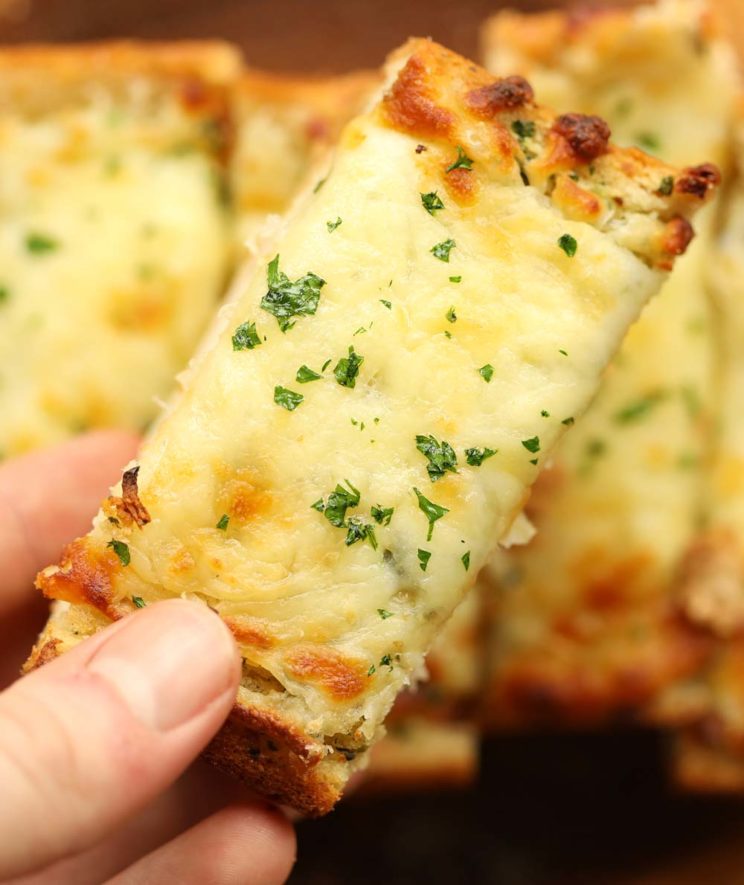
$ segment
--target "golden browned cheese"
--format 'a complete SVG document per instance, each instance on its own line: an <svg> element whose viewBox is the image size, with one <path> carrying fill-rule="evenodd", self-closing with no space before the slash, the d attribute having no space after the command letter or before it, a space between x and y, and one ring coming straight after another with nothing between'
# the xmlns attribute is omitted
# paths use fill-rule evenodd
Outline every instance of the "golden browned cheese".
<svg viewBox="0 0 744 885"><path fill-rule="evenodd" d="M609 143L603 121L580 115L557 115L535 104L528 84L495 79L478 67L428 40L412 40L390 58L384 92L346 127L321 187L305 193L275 235L250 261L183 381L183 389L141 449L136 489L130 480L105 501L90 533L69 545L59 565L44 570L37 583L48 596L68 603L41 637L34 656L60 652L99 624L166 597L183 596L214 608L233 629L244 659L244 674L234 711L209 755L265 794L312 814L327 812L375 739L396 696L422 672L424 656L497 542L513 524L538 473L572 417L582 414L620 340L692 234L689 220L707 196L675 186L691 173ZM566 201L553 199L553 183L566 177L601 204L590 216L575 217Z"/></svg>
<svg viewBox="0 0 744 885"><path fill-rule="evenodd" d="M711 260L713 217L710 210L701 221L699 237L625 341L589 411L567 435L535 490L527 510L538 532L531 543L501 556L501 580L495 582L495 614L484 717L496 729L537 723L559 726L597 724L628 713L666 720L687 714L689 690L678 690L678 680L700 669L711 647L708 637L681 612L677 590L680 561L698 536L705 486L704 461L709 445L717 341L704 277ZM693 165L709 158L726 165L738 82L733 55L716 31L707 5L697 0L666 0L636 9L526 16L508 12L495 17L484 32L486 55L494 72L521 72L558 108L574 107L606 118L618 143L643 145L673 162ZM715 174L702 167L679 180L660 183L662 190L702 192Z"/></svg>
<svg viewBox="0 0 744 885"><path fill-rule="evenodd" d="M158 412L156 398L170 394L175 373L184 367L222 292L230 259L230 219L223 195L232 138L230 94L240 68L238 51L221 43L167 44L112 43L86 46L3 48L0 54L0 164L3 170L0 212L0 459L93 427L116 426L140 431Z"/></svg>

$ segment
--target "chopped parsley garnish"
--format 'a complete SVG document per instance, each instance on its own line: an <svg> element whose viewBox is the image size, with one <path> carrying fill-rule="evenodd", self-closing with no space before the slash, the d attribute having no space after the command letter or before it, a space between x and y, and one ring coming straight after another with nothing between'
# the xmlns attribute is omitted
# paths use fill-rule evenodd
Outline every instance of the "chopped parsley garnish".
<svg viewBox="0 0 744 885"><path fill-rule="evenodd" d="M332 221L327 221L326 224L328 232L330 233L336 230L342 223L342 219L339 217L337 217L336 221L330 222Z"/></svg>
<svg viewBox="0 0 744 885"><path fill-rule="evenodd" d="M642 132L637 134L635 141L642 147L651 151L658 151L661 146L661 142L659 138L655 133L649 132Z"/></svg>
<svg viewBox="0 0 744 885"><path fill-rule="evenodd" d="M562 355L567 357L568 355L567 351L563 349L559 349L559 353Z"/></svg>
<svg viewBox="0 0 744 885"><path fill-rule="evenodd" d="M289 411L295 410L304 400L304 396L281 386L275 386L274 391L274 402Z"/></svg>
<svg viewBox="0 0 744 885"><path fill-rule="evenodd" d="M132 601L135 607L139 609L144 608L146 604L143 598L138 596L132 596Z"/></svg>
<svg viewBox="0 0 744 885"><path fill-rule="evenodd" d="M237 351L254 348L262 343L254 322L245 322L237 326L232 337L232 346L234 351Z"/></svg>
<svg viewBox="0 0 744 885"><path fill-rule="evenodd" d="M367 676L369 677L373 675L376 671L376 667L373 663L369 668L367 672Z"/></svg>
<svg viewBox="0 0 744 885"><path fill-rule="evenodd" d="M628 404L627 406L615 413L613 417L616 422L622 424L628 424L639 420L646 416L650 411L664 399L664 392L657 391Z"/></svg>
<svg viewBox="0 0 744 885"><path fill-rule="evenodd" d="M333 360L329 359L327 360L326 360L321 368L321 372L325 372L325 371L331 363L332 361Z"/></svg>
<svg viewBox="0 0 744 885"><path fill-rule="evenodd" d="M441 242L432 247L430 251L436 258L444 262L449 263L451 250L457 245L453 239L448 239Z"/></svg>
<svg viewBox="0 0 744 885"><path fill-rule="evenodd" d="M297 370L296 377L296 381L303 384L318 380L323 376L308 367L308 366L304 364Z"/></svg>
<svg viewBox="0 0 744 885"><path fill-rule="evenodd" d="M570 258L575 256L578 245L575 238L569 234L563 234L557 241L559 248Z"/></svg>
<svg viewBox="0 0 744 885"><path fill-rule="evenodd" d="M391 670L393 669L392 658L391 654L386 654L381 658L380 662L380 666L388 666Z"/></svg>
<svg viewBox="0 0 744 885"><path fill-rule="evenodd" d="M473 160L467 156L462 146L458 145L457 148L457 158L451 165L446 168L446 174L456 169L461 168L468 170L471 170L473 165Z"/></svg>
<svg viewBox="0 0 744 885"><path fill-rule="evenodd" d="M485 448L481 449L477 448L469 448L465 450L466 460L470 466L481 466L484 461L497 453L497 450L493 450L489 448Z"/></svg>
<svg viewBox="0 0 744 885"><path fill-rule="evenodd" d="M541 416L544 417L550 417L550 413L546 410L544 409L542 410L541 411Z"/></svg>
<svg viewBox="0 0 744 885"><path fill-rule="evenodd" d="M130 564L131 559L129 547L126 543L116 540L112 540L107 543L107 547L112 548L114 552L119 559L122 565L126 567Z"/></svg>
<svg viewBox="0 0 744 885"><path fill-rule="evenodd" d="M363 522L359 517L350 517L346 524L347 530L347 535L345 541L346 546L350 546L359 541L368 540L375 551L378 547L373 524Z"/></svg>
<svg viewBox="0 0 744 885"><path fill-rule="evenodd" d="M386 308L390 310L391 308L391 304L390 300L380 299L380 301Z"/></svg>
<svg viewBox="0 0 744 885"><path fill-rule="evenodd" d="M267 274L268 291L263 297L260 304L261 308L275 316L282 332L286 331L294 326L293 317L312 315L316 313L321 290L326 282L314 273L309 273L292 282L279 268L279 254L268 265Z"/></svg>
<svg viewBox="0 0 744 885"><path fill-rule="evenodd" d="M26 235L25 242L26 248L30 253L39 255L46 254L56 251L59 247L59 242L51 236L37 232L31 232Z"/></svg>
<svg viewBox="0 0 744 885"><path fill-rule="evenodd" d="M460 283L462 279L462 275L458 275L454 276L449 276L449 281L453 283Z"/></svg>
<svg viewBox="0 0 744 885"><path fill-rule="evenodd" d="M490 382L493 376L494 371L494 367L490 364L486 364L477 370L479 373L487 383L491 383Z"/></svg>
<svg viewBox="0 0 744 885"><path fill-rule="evenodd" d="M327 180L328 176L326 176L318 181L314 187L313 189L313 193L317 193L325 183Z"/></svg>
<svg viewBox="0 0 744 885"><path fill-rule="evenodd" d="M418 503L419 507L426 517L429 523L429 528L427 536L427 541L431 539L433 532L435 522L442 518L445 514L449 512L449 509L435 503L426 498L417 488L413 489L418 499Z"/></svg>
<svg viewBox="0 0 744 885"><path fill-rule="evenodd" d="M223 514L220 518L216 525L216 528L224 532L228 527L229 523L229 518L228 514Z"/></svg>
<svg viewBox="0 0 744 885"><path fill-rule="evenodd" d="M461 560L465 570L468 571L470 566L470 551L468 551L462 555Z"/></svg>
<svg viewBox="0 0 744 885"><path fill-rule="evenodd" d="M663 196L668 196L672 194L674 186L674 177L670 175L663 178L658 189L658 193Z"/></svg>
<svg viewBox="0 0 744 885"><path fill-rule="evenodd" d="M533 121L516 120L512 122L511 128L514 133L520 140L534 137L536 131L536 127Z"/></svg>
<svg viewBox="0 0 744 885"><path fill-rule="evenodd" d="M451 445L444 440L440 442L433 436L416 435L416 448L428 459L427 471L432 482L436 481L444 476L446 472L456 473L457 457Z"/></svg>
<svg viewBox="0 0 744 885"><path fill-rule="evenodd" d="M446 314L446 319L451 323L455 323L457 320L456 310L454 306L451 306Z"/></svg>
<svg viewBox="0 0 744 885"><path fill-rule="evenodd" d="M382 508L379 504L372 507L370 512L373 519L379 524L385 526L389 525L394 513L394 508Z"/></svg>
<svg viewBox="0 0 744 885"><path fill-rule="evenodd" d="M360 499L360 492L349 481L345 480L347 489L338 483L335 490L329 494L326 502L320 499L310 506L325 515L329 522L336 527L345 527L346 509L358 506Z"/></svg>
<svg viewBox="0 0 744 885"><path fill-rule="evenodd" d="M348 357L344 357L339 360L333 371L339 385L349 388L354 388L359 370L365 358L357 354L352 346L349 346Z"/></svg>
<svg viewBox="0 0 744 885"><path fill-rule="evenodd" d="M423 194L425 193L420 194L422 203L427 212L431 215L434 215L434 212L445 208L443 203L436 191Z"/></svg>
<svg viewBox="0 0 744 885"><path fill-rule="evenodd" d="M566 426L570 426L574 424L576 419L572 416L566 418L561 421L561 425L562 424Z"/></svg>
<svg viewBox="0 0 744 885"><path fill-rule="evenodd" d="M427 566L432 554L428 551L419 548L417 551L417 556L421 570L426 571Z"/></svg>
<svg viewBox="0 0 744 885"><path fill-rule="evenodd" d="M393 613L384 609L378 608L377 611L380 617L384 620L389 618L393 616Z"/></svg>
<svg viewBox="0 0 744 885"><path fill-rule="evenodd" d="M539 453L540 449L540 441L538 436L536 436L531 438L521 441L522 446L528 451L533 454Z"/></svg>
<svg viewBox="0 0 744 885"><path fill-rule="evenodd" d="M452 337L452 333L448 330L444 330L444 335L449 339L453 338Z"/></svg>

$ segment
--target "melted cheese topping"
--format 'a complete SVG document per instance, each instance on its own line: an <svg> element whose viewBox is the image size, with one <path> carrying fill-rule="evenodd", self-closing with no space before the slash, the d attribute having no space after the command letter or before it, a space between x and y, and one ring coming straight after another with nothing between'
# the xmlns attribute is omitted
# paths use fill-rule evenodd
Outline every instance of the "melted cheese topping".
<svg viewBox="0 0 744 885"><path fill-rule="evenodd" d="M581 414L621 336L664 276L618 242L622 237L583 221L568 220L542 191L523 182L517 145L497 121L486 124L463 110L463 92L493 82L473 66L427 41L413 41L396 61L399 106L391 111L391 97L347 127L325 184L297 206L274 248L261 254L234 293L173 407L141 450L138 494L152 521L136 525L128 508L110 498L90 535L69 547L61 569L48 569L39 580L46 593L75 602L90 600L114 617L132 609L133 596L150 603L164 596L185 595L208 603L232 625L246 664L240 703L280 711L308 734L334 743L340 733L364 744L374 735L397 693L421 668L423 655L485 561L494 542L507 532L548 454L567 427L562 419ZM278 252L278 269L293 282L314 273L319 303L283 332L267 306L267 266ZM452 116L452 141L421 134L417 116L402 120L401 89L414 73L416 108ZM416 435L450 443L458 469L432 482ZM466 200L448 191L445 167L457 157L457 143L474 153L472 187ZM341 527L326 518L330 492L341 482L359 492ZM236 350L232 338L243 323L255 323L254 347ZM373 526L375 542L350 539L349 517ZM338 383L351 350L362 359L354 385ZM497 452L477 467L467 464L466 449L487 447ZM442 510L431 528L415 489ZM428 213L421 195L440 192L443 208ZM373 522L372 508L394 508L389 526ZM322 376L306 385L295 379L302 365ZM282 387L303 398L291 411L275 400L288 401ZM573 258L558 243L567 234L577 241ZM440 88L440 105L425 96Z"/></svg>
<svg viewBox="0 0 744 885"><path fill-rule="evenodd" d="M0 119L0 162L4 171L0 194L0 455L13 455L90 427L115 426L141 430L157 412L155 397L169 393L174 374L185 364L211 312L224 281L229 246L227 221L219 190L220 171L205 136L210 120L189 110L176 87L163 89L157 78L134 74L125 89L109 88L104 73L73 100L35 112L27 111L21 98Z"/></svg>
<svg viewBox="0 0 744 885"><path fill-rule="evenodd" d="M505 553L495 566L502 574L492 656L489 718L498 725L546 717L585 722L659 699L662 689L699 668L707 647L677 616L673 597L681 558L698 533L705 492L704 460L708 449L715 373L714 321L705 289L705 275L710 262L712 213L699 224L702 231L663 289L627 337L592 406L561 445L530 504L538 535L528 546ZM586 112L606 114L616 138L636 142L638 132L654 133L656 149L675 162L725 161L735 98L732 54L718 41L711 42L701 29L702 5L694 2L665 2L656 6L598 16L575 24L564 14L521 18L507 13L491 26L493 70L524 72L559 108L577 105Z"/></svg>

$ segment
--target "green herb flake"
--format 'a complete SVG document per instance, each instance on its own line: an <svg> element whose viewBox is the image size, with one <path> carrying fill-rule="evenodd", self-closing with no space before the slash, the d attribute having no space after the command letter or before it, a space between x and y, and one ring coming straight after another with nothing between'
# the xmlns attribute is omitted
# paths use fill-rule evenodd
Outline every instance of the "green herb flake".
<svg viewBox="0 0 744 885"><path fill-rule="evenodd" d="M421 570L425 572L432 554L428 551L419 548L417 551L417 556Z"/></svg>
<svg viewBox="0 0 744 885"><path fill-rule="evenodd" d="M293 411L304 401L304 396L281 386L275 386L274 391L274 402L289 411Z"/></svg>
<svg viewBox="0 0 744 885"><path fill-rule="evenodd" d="M431 540L435 523L450 511L449 509L435 503L426 498L416 487L413 490L417 496L419 508L427 518L429 524L429 528L427 536L427 541Z"/></svg>
<svg viewBox="0 0 744 885"><path fill-rule="evenodd" d="M220 518L216 525L216 528L222 531L226 531L228 527L230 520L228 514L223 514Z"/></svg>
<svg viewBox="0 0 744 885"><path fill-rule="evenodd" d="M8 287L0 284L0 304L8 301L10 296L10 292Z"/></svg>
<svg viewBox="0 0 744 885"><path fill-rule="evenodd" d="M327 180L328 176L326 176L318 181L314 187L313 189L313 193L317 193L320 190Z"/></svg>
<svg viewBox="0 0 744 885"><path fill-rule="evenodd" d="M333 371L338 384L344 387L351 388L355 387L359 370L365 358L357 354L351 345L348 351L348 357L344 357L339 360Z"/></svg>
<svg viewBox="0 0 744 885"><path fill-rule="evenodd" d="M536 436L531 438L521 441L522 446L528 451L533 454L539 453L540 449L540 441L538 436Z"/></svg>
<svg viewBox="0 0 744 885"><path fill-rule="evenodd" d="M546 418L549 417L550 417L550 413L547 410L543 409L540 414L541 414L541 416Z"/></svg>
<svg viewBox="0 0 744 885"><path fill-rule="evenodd" d="M320 499L310 506L323 513L330 523L336 527L345 527L346 509L357 507L360 501L360 492L346 479L346 488L338 484L333 492L329 494L326 502Z"/></svg>
<svg viewBox="0 0 744 885"><path fill-rule="evenodd" d="M562 420L561 423L562 425L569 426L573 425L575 422L575 417L574 419L573 415Z"/></svg>
<svg viewBox="0 0 744 885"><path fill-rule="evenodd" d="M381 299L380 298L380 303L382 303L389 311L391 308L391 303L389 300Z"/></svg>
<svg viewBox="0 0 744 885"><path fill-rule="evenodd" d="M391 654L386 654L381 658L380 662L380 666L387 666L391 670L393 669L392 658Z"/></svg>
<svg viewBox="0 0 744 885"><path fill-rule="evenodd" d="M374 664L372 664L369 668L367 672L367 676L370 677L376 672L376 668Z"/></svg>
<svg viewBox="0 0 744 885"><path fill-rule="evenodd" d="M294 326L292 318L301 316L314 315L318 306L321 290L326 281L313 273L309 273L292 282L279 268L279 254L268 265L267 275L268 292L264 295L260 303L261 308L275 316L280 328L283 333Z"/></svg>
<svg viewBox="0 0 744 885"><path fill-rule="evenodd" d="M461 145L457 145L457 157L450 166L447 167L445 171L448 173L456 169L463 168L461 169L471 170L474 162L471 158L468 157Z"/></svg>
<svg viewBox="0 0 744 885"><path fill-rule="evenodd" d="M297 370L296 377L296 382L303 384L318 380L323 376L308 367L308 366L304 364Z"/></svg>
<svg viewBox="0 0 744 885"><path fill-rule="evenodd" d="M376 505L372 507L370 512L373 519L379 524L385 526L390 524L394 512L394 508L384 508L379 505Z"/></svg>
<svg viewBox="0 0 744 885"><path fill-rule="evenodd" d="M321 372L325 372L329 365L330 365L332 361L333 360L330 359L326 360L321 368Z"/></svg>
<svg viewBox="0 0 744 885"><path fill-rule="evenodd" d="M456 243L453 239L448 239L441 242L432 247L430 251L436 258L444 262L449 263L451 250L456 247Z"/></svg>
<svg viewBox="0 0 744 885"><path fill-rule="evenodd" d="M674 186L674 177L670 175L671 176L666 176L662 179L658 189L658 194L664 196L668 196L672 194Z"/></svg>
<svg viewBox="0 0 744 885"><path fill-rule="evenodd" d="M532 121L516 120L512 122L511 128L517 138L521 140L534 137L536 132L536 124Z"/></svg>
<svg viewBox="0 0 744 885"><path fill-rule="evenodd" d="M558 353L559 352L562 355L567 357L568 355L567 351L563 349L559 349Z"/></svg>
<svg viewBox="0 0 744 885"><path fill-rule="evenodd" d="M38 232L29 232L26 236L25 241L25 245L28 252L37 255L48 254L56 251L59 247L59 242L51 236Z"/></svg>
<svg viewBox="0 0 744 885"><path fill-rule="evenodd" d="M446 319L451 323L455 323L457 320L456 310L454 306L451 306L446 314Z"/></svg>
<svg viewBox="0 0 744 885"><path fill-rule="evenodd" d="M440 442L433 436L416 435L416 447L428 460L427 471L432 482L444 477L446 472L456 473L457 457L451 445L444 440Z"/></svg>
<svg viewBox="0 0 744 885"><path fill-rule="evenodd" d="M453 283L459 283L463 280L461 275L454 275L456 276L451 276L449 277L449 281Z"/></svg>
<svg viewBox="0 0 744 885"><path fill-rule="evenodd" d="M449 339L451 339L453 337L451 332L448 330L444 330L444 335Z"/></svg>
<svg viewBox="0 0 744 885"><path fill-rule="evenodd" d="M482 465L483 462L496 454L498 450L494 450L487 448L471 448L465 449L466 460L468 465L477 467Z"/></svg>
<svg viewBox="0 0 744 885"><path fill-rule="evenodd" d="M490 383L494 373L494 367L490 364L486 364L477 370L482 377L487 382L485 383Z"/></svg>
<svg viewBox="0 0 744 885"><path fill-rule="evenodd" d="M630 424L642 419L648 415L656 405L657 405L664 399L664 395L661 391L657 391L632 402L614 414L613 419L620 424Z"/></svg>
<svg viewBox="0 0 744 885"><path fill-rule="evenodd" d="M329 233L331 233L337 229L342 223L342 219L339 217L337 217L336 221L327 221L326 226Z"/></svg>
<svg viewBox="0 0 744 885"><path fill-rule="evenodd" d="M441 199L438 195L436 191L423 194L425 193L420 193L422 204L428 213L433 216L435 212L444 209L445 207Z"/></svg>
<svg viewBox="0 0 744 885"><path fill-rule="evenodd" d="M124 567L129 566L131 559L129 547L126 543L113 539L108 542L106 546L113 549L114 552Z"/></svg>
<svg viewBox="0 0 744 885"><path fill-rule="evenodd" d="M393 613L382 608L378 608L377 611L382 620L385 620L393 616Z"/></svg>
<svg viewBox="0 0 744 885"><path fill-rule="evenodd" d="M237 326L232 337L232 346L234 351L249 350L254 348L262 343L260 337L257 333L255 323L247 321Z"/></svg>
<svg viewBox="0 0 744 885"><path fill-rule="evenodd" d="M363 522L359 517L350 517L346 524L347 534L345 541L345 546L350 546L359 541L368 540L373 549L377 550L378 545L374 530L373 524Z"/></svg>
<svg viewBox="0 0 744 885"><path fill-rule="evenodd" d="M639 146L647 150L656 152L660 150L661 146L661 141L657 134L650 132L641 132L636 135L635 140Z"/></svg>
<svg viewBox="0 0 744 885"><path fill-rule="evenodd" d="M138 596L132 596L132 601L135 607L139 609L144 608L146 604L143 598Z"/></svg>
<svg viewBox="0 0 744 885"><path fill-rule="evenodd" d="M468 571L470 566L470 559L471 555L470 551L468 551L462 555L461 560L464 567L465 571Z"/></svg>
<svg viewBox="0 0 744 885"><path fill-rule="evenodd" d="M559 248L570 258L574 257L577 251L578 245L576 239L569 234L563 234L557 241Z"/></svg>

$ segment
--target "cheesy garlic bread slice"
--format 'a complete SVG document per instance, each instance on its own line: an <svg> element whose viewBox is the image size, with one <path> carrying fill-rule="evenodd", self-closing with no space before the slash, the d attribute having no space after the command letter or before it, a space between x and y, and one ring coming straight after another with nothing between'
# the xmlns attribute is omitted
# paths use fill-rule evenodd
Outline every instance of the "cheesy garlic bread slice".
<svg viewBox="0 0 744 885"><path fill-rule="evenodd" d="M170 393L173 375L185 365L212 312L225 281L231 246L225 191L230 91L241 65L234 49L219 43L150 44L114 43L88 46L3 48L0 54L0 161L3 171L0 202L0 457L14 455L92 427L115 426L141 430L158 411L153 398Z"/></svg>
<svg viewBox="0 0 744 885"><path fill-rule="evenodd" d="M38 585L48 597L70 605L40 638L30 665L54 656L107 622L172 595L208 604L230 625L244 657L244 674L233 715L211 747L210 756L266 795L313 815L328 811L375 738L397 694L417 677L433 640L524 503L530 486L568 423L584 409L622 335L693 237L688 217L704 202L704 192L682 185L707 171L680 171L637 151L614 148L603 120L579 115L556 116L536 106L526 80L494 78L473 64L427 40L412 40L391 57L384 95L345 128L328 173L298 202L274 242L247 268L183 383L183 389L99 513L89 534L69 545L60 563L39 575ZM556 182L570 183L573 198L568 204Z"/></svg>
<svg viewBox="0 0 744 885"><path fill-rule="evenodd" d="M501 555L484 717L495 728L525 725L590 725L656 705L658 718L681 716L681 698L663 695L681 679L699 670L709 651L709 641L683 614L676 594L680 561L698 533L705 489L704 464L709 445L716 340L706 290L713 216L700 217L698 238L623 344L589 410L565 438L535 489L528 512L538 532L530 544ZM726 162L737 88L734 56L713 29L706 5L695 0L665 0L657 5L579 15L563 12L532 16L502 13L490 23L485 33L488 63L496 73L515 71L525 74L552 105L603 115L620 143L643 145L675 163ZM695 173L659 182L659 192L704 191L716 175L702 167Z"/></svg>

